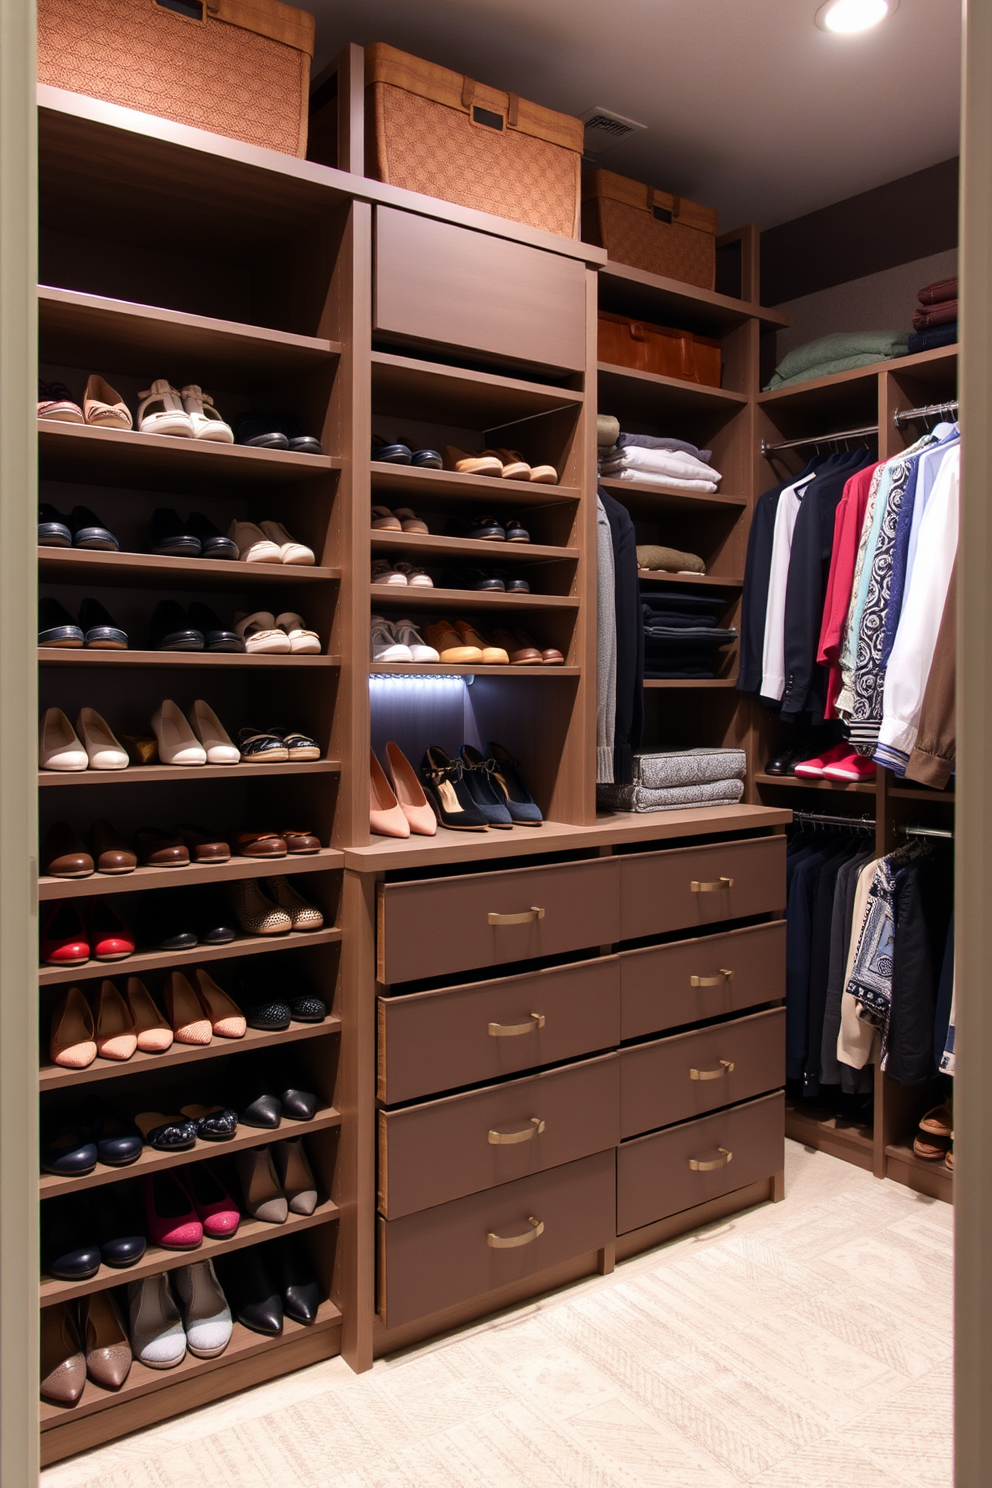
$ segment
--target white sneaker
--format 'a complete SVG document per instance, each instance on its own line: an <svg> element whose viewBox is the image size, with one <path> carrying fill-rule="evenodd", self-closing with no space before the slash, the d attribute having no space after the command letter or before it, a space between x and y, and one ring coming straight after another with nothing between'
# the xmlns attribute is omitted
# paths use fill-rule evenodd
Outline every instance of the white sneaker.
<svg viewBox="0 0 992 1488"><path fill-rule="evenodd" d="M392 632L397 641L410 649L412 661L422 663L431 663L440 661L439 652L434 648L426 644L414 625L409 619L399 619L392 625Z"/></svg>
<svg viewBox="0 0 992 1488"><path fill-rule="evenodd" d="M189 1351L197 1357L209 1358L218 1356L226 1349L232 1334L233 1324L231 1311L217 1279L212 1261L204 1260L172 1271L172 1288L180 1309Z"/></svg>
<svg viewBox="0 0 992 1488"><path fill-rule="evenodd" d="M371 620L371 660L381 662L410 662L414 659L410 648L405 644L398 641L387 621L382 616L372 615Z"/></svg>

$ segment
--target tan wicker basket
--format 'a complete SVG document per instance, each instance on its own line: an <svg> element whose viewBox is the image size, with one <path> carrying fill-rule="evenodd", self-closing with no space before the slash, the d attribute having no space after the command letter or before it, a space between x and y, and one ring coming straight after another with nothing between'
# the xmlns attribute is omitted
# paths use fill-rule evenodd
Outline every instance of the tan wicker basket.
<svg viewBox="0 0 992 1488"><path fill-rule="evenodd" d="M599 168L583 179L582 231L584 240L606 248L611 260L709 290L714 289L716 238L718 223L716 211Z"/></svg>

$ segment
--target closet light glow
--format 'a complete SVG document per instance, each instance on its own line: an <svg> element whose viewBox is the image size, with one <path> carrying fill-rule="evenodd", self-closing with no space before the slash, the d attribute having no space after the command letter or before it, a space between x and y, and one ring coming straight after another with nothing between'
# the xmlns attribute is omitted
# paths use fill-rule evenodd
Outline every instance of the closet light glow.
<svg viewBox="0 0 992 1488"><path fill-rule="evenodd" d="M857 33L873 27L889 17L897 9L899 0L829 0L826 4L821 5L815 16L816 25L826 31L843 34Z"/></svg>

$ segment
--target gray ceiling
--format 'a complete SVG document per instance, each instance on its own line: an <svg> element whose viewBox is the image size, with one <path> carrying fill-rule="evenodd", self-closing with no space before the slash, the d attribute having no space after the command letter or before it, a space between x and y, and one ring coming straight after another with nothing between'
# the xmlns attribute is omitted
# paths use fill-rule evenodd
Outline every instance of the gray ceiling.
<svg viewBox="0 0 992 1488"><path fill-rule="evenodd" d="M537 0L436 0L417 6L405 0L302 0L318 19L317 70L346 42L382 41L574 115L596 106L608 108L650 126L602 158L604 166L718 208L723 229L753 219L764 228L951 157L958 149L960 0L903 0L894 16L872 31L851 37L824 34L812 21L819 0Z"/></svg>

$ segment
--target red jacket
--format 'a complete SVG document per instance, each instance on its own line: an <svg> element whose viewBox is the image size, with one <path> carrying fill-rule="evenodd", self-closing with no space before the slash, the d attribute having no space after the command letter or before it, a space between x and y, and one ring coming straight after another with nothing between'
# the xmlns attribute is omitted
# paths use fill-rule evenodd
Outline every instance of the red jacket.
<svg viewBox="0 0 992 1488"><path fill-rule="evenodd" d="M836 717L835 704L841 685L839 658L845 625L850 604L860 538L873 476L881 461L857 472L846 484L836 511L832 551L817 658L819 663L829 668L827 699L825 718Z"/></svg>

